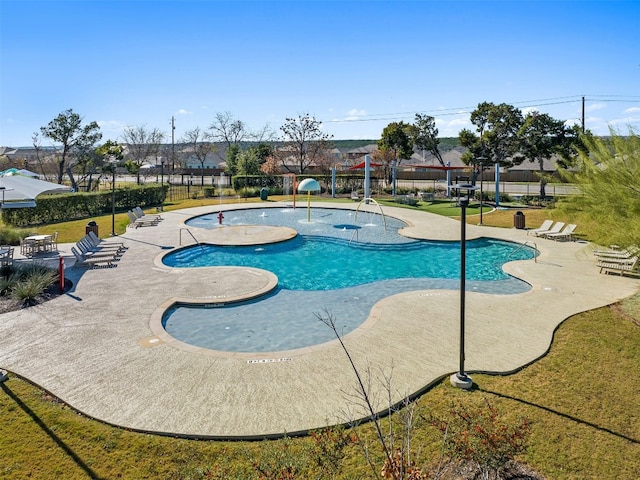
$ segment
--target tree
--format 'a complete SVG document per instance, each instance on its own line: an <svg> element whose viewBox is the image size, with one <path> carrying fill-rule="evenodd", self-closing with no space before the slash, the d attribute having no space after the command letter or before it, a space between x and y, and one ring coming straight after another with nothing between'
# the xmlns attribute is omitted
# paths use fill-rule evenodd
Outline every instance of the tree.
<svg viewBox="0 0 640 480"><path fill-rule="evenodd" d="M477 134L464 128L459 134L460 144L468 149L461 158L465 164L474 166L474 176L487 166L496 163L503 167L516 165L522 162L523 158L520 154L520 138L518 134L520 128L523 123L523 118L520 110L505 103L497 105L487 102L483 102L471 113L471 121L476 127Z"/></svg>
<svg viewBox="0 0 640 480"><path fill-rule="evenodd" d="M442 156L439 150L439 141L438 134L439 132L436 126L434 117L417 114L415 115L414 132L414 144L418 149L427 151L433 154L442 166L445 166Z"/></svg>
<svg viewBox="0 0 640 480"><path fill-rule="evenodd" d="M593 234L608 244L615 244L625 247L640 245L640 224L637 219L640 218L640 187L638 183L640 176L640 137L637 131L630 127L626 136L612 130L609 138L598 138L587 135L582 137L586 149L580 152L576 165L577 171L561 170L565 179L577 185L582 194L570 196L559 205L570 214L575 215L583 214L589 222Z"/></svg>
<svg viewBox="0 0 640 480"><path fill-rule="evenodd" d="M154 166L157 162L157 158L160 154L161 148L161 144L164 138L164 134L157 128L149 130L143 125L133 127L127 127L124 131L122 135L124 141L127 145L126 155L128 158L126 164L127 170L136 175L138 185L140 182L140 169L144 163L150 159L154 159Z"/></svg>
<svg viewBox="0 0 640 480"><path fill-rule="evenodd" d="M238 174L239 167L238 166L238 158L241 152L239 145L233 144L228 148L226 158L226 172L232 176Z"/></svg>
<svg viewBox="0 0 640 480"><path fill-rule="evenodd" d="M555 154L567 157L574 153L573 145L577 143L579 137L575 131L565 125L564 121L555 119L547 114L533 112L527 114L518 132L520 139L520 150L524 158L532 162L538 162L540 182L540 198L544 199L546 195L546 185L547 181L544 171L544 161L551 159Z"/></svg>
<svg viewBox="0 0 640 480"><path fill-rule="evenodd" d="M72 109L68 109L60 114L46 126L40 128L41 134L45 137L62 144L62 152L58 164L57 183L61 184L66 170L74 188L76 188L75 181L70 166L66 164L70 156L74 155L75 152L92 146L99 141L102 137L98 124L94 121L84 126L82 124L82 118L76 113Z"/></svg>
<svg viewBox="0 0 640 480"><path fill-rule="evenodd" d="M333 136L322 131L322 122L316 119L308 114L300 115L296 118L286 118L285 124L280 127L282 134L282 144L278 154L284 167L288 172L303 174L309 166L321 162L324 157L331 146L330 140ZM293 169L286 160L292 158L297 166Z"/></svg>
<svg viewBox="0 0 640 480"><path fill-rule="evenodd" d="M216 113L216 118L209 127L210 133L210 137L213 141L225 143L227 151L234 145L238 145L248 134L247 128L243 122L234 118L229 111L222 113L220 112Z"/></svg>
<svg viewBox="0 0 640 480"><path fill-rule="evenodd" d="M403 159L411 158L413 151L413 140L415 136L415 127L402 121L400 122L393 122L389 124L384 128L380 140L376 143L380 152L376 158L383 160L385 172L388 183L392 182L392 172L389 164L395 160L399 166Z"/></svg>
<svg viewBox="0 0 640 480"><path fill-rule="evenodd" d="M198 127L186 132L182 143L187 144L190 151L196 158L200 164L202 170L204 170L204 166L208 155L216 150L215 146L208 142L209 135ZM204 175L201 175L201 185L204 186Z"/></svg>
<svg viewBox="0 0 640 480"><path fill-rule="evenodd" d="M267 175L275 175L281 173L281 162L275 155L271 155L265 159L260 168L261 172Z"/></svg>

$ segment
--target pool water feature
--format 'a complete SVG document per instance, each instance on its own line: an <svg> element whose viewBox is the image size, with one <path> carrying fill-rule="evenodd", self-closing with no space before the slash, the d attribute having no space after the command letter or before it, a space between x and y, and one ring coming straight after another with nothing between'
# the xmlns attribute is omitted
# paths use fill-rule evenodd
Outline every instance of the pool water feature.
<svg viewBox="0 0 640 480"><path fill-rule="evenodd" d="M226 221L236 225L259 224L290 226L300 233L298 237L282 243L249 247L187 247L170 253L163 258L163 264L178 268L218 265L250 266L271 271L278 276L279 284L276 292L256 300L225 305L213 304L176 304L166 311L163 317L163 326L168 333L182 342L208 349L233 352L270 352L302 348L334 340L333 333L316 317L325 310L331 311L341 332L345 334L353 330L366 320L373 305L385 297L412 290L459 289L459 242L430 242L411 239L398 235L397 230L406 224L388 217L386 232L380 215L360 212L355 223L352 210L312 209L311 222L306 221L306 211L287 209L225 211ZM532 249L501 241L481 239L467 242L467 290L498 294L522 293L530 288L528 284L505 274L500 267L507 261L534 258ZM187 225L207 228L225 228L217 226L217 214L190 219Z"/></svg>

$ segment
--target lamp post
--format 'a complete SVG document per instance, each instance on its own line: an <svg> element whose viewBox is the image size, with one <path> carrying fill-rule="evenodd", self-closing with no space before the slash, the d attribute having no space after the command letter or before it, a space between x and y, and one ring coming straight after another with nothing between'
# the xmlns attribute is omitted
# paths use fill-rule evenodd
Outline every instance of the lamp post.
<svg viewBox="0 0 640 480"><path fill-rule="evenodd" d="M451 383L454 387L465 389L470 389L473 384L472 379L465 372L464 361L465 363L465 300L466 278L466 209L469 204L471 193L478 188L471 184L457 184L452 187L458 191L459 204L461 209L461 229L460 252L460 333L459 370L449 378ZM466 196L460 197L461 192Z"/></svg>
<svg viewBox="0 0 640 480"><path fill-rule="evenodd" d="M116 237L115 226L115 183L116 173L115 175L116 169L116 160L112 157L111 167L112 169L112 222L111 235Z"/></svg>

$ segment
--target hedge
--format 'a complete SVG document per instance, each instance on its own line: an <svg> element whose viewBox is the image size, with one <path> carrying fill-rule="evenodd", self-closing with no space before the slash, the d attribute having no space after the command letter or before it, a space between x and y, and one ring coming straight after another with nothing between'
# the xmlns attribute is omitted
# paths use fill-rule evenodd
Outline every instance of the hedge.
<svg viewBox="0 0 640 480"><path fill-rule="evenodd" d="M112 209L112 192L108 190L96 192L79 192L71 194L46 195L38 198L34 208L2 209L2 221L6 224L14 226L32 226L85 218L110 213ZM161 205L166 196L166 186L154 185L133 185L122 189L115 189L115 211L120 212L125 211L137 206L144 207Z"/></svg>

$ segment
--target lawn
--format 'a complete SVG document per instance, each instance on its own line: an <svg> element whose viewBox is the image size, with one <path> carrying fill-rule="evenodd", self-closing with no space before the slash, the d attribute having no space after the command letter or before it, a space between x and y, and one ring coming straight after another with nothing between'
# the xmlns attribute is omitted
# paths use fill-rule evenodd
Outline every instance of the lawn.
<svg viewBox="0 0 640 480"><path fill-rule="evenodd" d="M470 392L453 389L445 380L417 399L412 445L417 466L428 468L436 463L440 455L442 436L430 425L429 418L446 414L452 405L483 405L489 400L509 423L526 416L532 424L528 451L518 459L550 479L599 479L640 478L640 403L634 381L640 374L640 294L615 306L602 308L576 315L565 321L557 330L549 353L539 361L510 376L473 375L478 388ZM3 421L0 427L0 479L30 478L35 479L63 478L68 479L102 478L148 479L260 478L255 474L256 466L297 465L314 444L310 438L248 443L192 440L137 433L103 424L83 416L24 379L12 375L1 387L0 404ZM373 478L360 448L352 445L346 448L347 455L334 479ZM83 235L87 219L39 228L40 232L59 231L61 242L74 242ZM483 213L483 224L507 227L513 227L513 209ZM564 219L555 210L524 210L528 227L537 227L545 218ZM358 427L359 436L372 442L372 455L380 457L371 424ZM166 206L166 210L218 203L201 199ZM102 237L111 231L111 218L109 214L97 219ZM126 219L116 216L117 232L126 230ZM262 478L310 478L303 475L280 477L266 475ZM471 214L468 223L479 223L479 217Z"/></svg>
<svg viewBox="0 0 640 480"><path fill-rule="evenodd" d="M468 392L457 390L444 381L422 396L417 403L412 445L419 465L429 465L438 460L441 436L429 425L428 418L445 414L452 402L465 405L481 405L488 400L511 422L525 415L531 422L532 428L528 452L519 459L547 477L560 480L595 478L601 479L640 478L640 405L633 380L640 375L640 336L638 302L636 298L625 303L635 316L631 316L620 308L606 307L574 316L563 323L557 331L549 353L536 363L511 376L474 375L478 389ZM266 462L277 454L308 449L312 442L307 438L253 443L188 440L136 433L106 425L84 417L24 380L13 376L1 386L0 403L3 419L0 429L0 478L65 479L104 478L248 478L254 463ZM371 473L359 449L351 446L337 478L371 478ZM373 438L372 425L359 426L362 437ZM205 476L206 471L228 472L222 476Z"/></svg>

